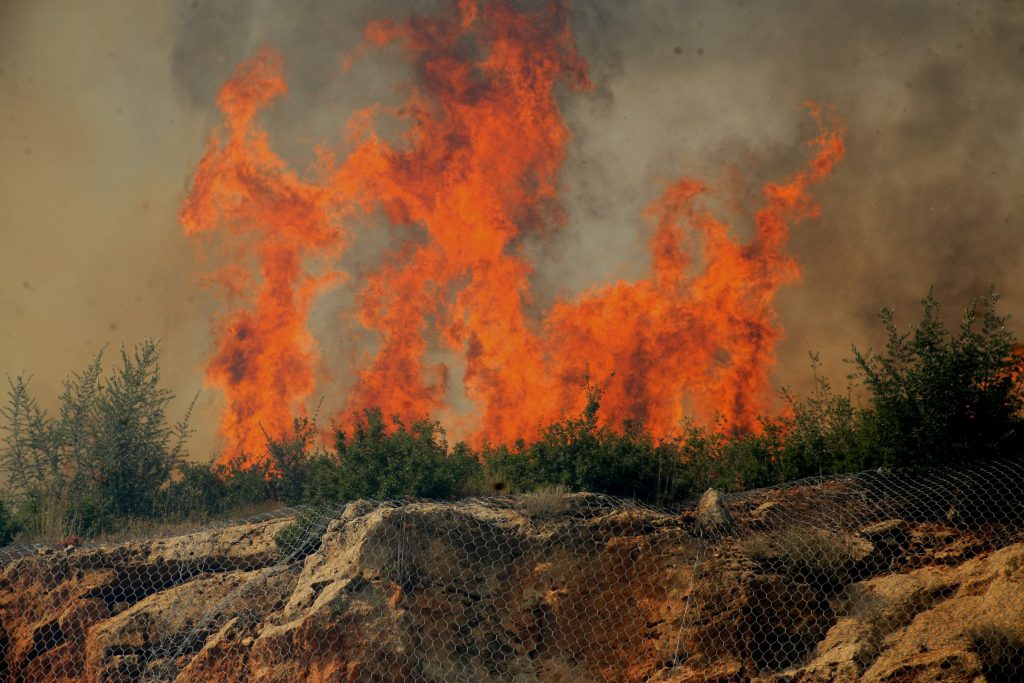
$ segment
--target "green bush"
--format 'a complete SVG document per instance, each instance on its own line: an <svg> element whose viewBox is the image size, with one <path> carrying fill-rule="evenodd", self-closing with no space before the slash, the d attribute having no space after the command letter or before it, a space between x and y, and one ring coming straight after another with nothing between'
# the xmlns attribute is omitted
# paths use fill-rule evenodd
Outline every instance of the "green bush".
<svg viewBox="0 0 1024 683"><path fill-rule="evenodd" d="M225 513L228 509L228 487L210 464L198 463L182 463L178 470L178 476L160 492L160 508L164 517L180 520L193 519L200 519Z"/></svg>
<svg viewBox="0 0 1024 683"><path fill-rule="evenodd" d="M274 537L275 544L282 555L294 559L302 559L319 549L322 544L322 540L331 519L330 515L318 514L315 510L303 509L298 512L294 522L276 533Z"/></svg>
<svg viewBox="0 0 1024 683"><path fill-rule="evenodd" d="M357 416L351 437L342 430L337 430L335 436L335 452L332 456L320 455L311 462L304 499L314 503L334 503L362 498L424 497L431 498L445 498L462 494L471 480L480 476L480 465L472 452L462 444L450 449L439 423L421 419L408 427L395 417L392 421L392 430L387 428L380 410L370 409Z"/></svg>
<svg viewBox="0 0 1024 683"><path fill-rule="evenodd" d="M923 316L907 333L899 333L892 310L883 310L881 317L889 337L883 353L853 351L858 376L870 393L870 411L864 414L867 432L874 434L874 444L883 463L895 465L927 465L961 463L1002 456L1020 456L1024 396L1015 365L1015 338L1006 326L1007 317L996 314L997 295L994 291L967 307L956 334L949 331L940 318L939 304L931 293L922 301Z"/></svg>
<svg viewBox="0 0 1024 683"><path fill-rule="evenodd" d="M29 380L21 376L9 381L8 403L0 411L6 421L0 462L8 477L10 498L18 507L18 514L30 529L56 525L78 532L91 533L108 529L121 517L152 517L159 513L160 490L171 482L172 473L181 463L186 442L190 434L187 424L191 406L182 421L169 426L164 409L174 396L160 385L159 350L156 342L146 340L130 353L122 348L119 363L108 378L102 378L102 351L86 369L65 379L56 416L41 410L28 390Z"/></svg>
<svg viewBox="0 0 1024 683"><path fill-rule="evenodd" d="M10 379L7 404L1 407L0 462L8 486L0 514L0 540L9 539L17 528L38 537L99 533L131 519L198 519L267 504L335 504L359 498L449 497L473 493L588 491L664 504L698 496L708 487L733 491L771 485L796 478L862 470L871 467L949 464L1018 455L1024 440L1024 370L1005 316L997 314L994 292L968 307L957 330L951 332L941 322L938 302L930 294L923 302L923 318L906 333L898 332L892 311L883 311L882 320L889 339L882 353L853 351L854 376L864 388L865 406L833 392L813 354L814 391L802 399L783 391L789 409L783 417L763 419L755 432L741 433L683 423L675 437L657 440L637 421L614 426L599 423L601 389L588 385L585 411L548 424L532 443L486 444L477 452L460 443L450 447L440 423L424 419L408 425L372 409L356 415L351 433L336 429L333 449L321 448L315 419L297 418L289 432L266 436L266 452L256 459L240 454L225 464L209 465L184 462L188 417L169 426L164 410L173 396L160 385L157 344L148 341L122 354L110 377L103 377L100 353L84 371L66 378L55 415L42 410L29 391L29 378Z"/></svg>
<svg viewBox="0 0 1024 683"><path fill-rule="evenodd" d="M657 444L649 432L636 422L626 422L620 431L599 425L597 417L600 405L600 391L590 387L587 406L581 416L567 418L549 425L543 430L537 440L528 446L521 441L512 449L501 447L486 447L483 452L484 468L490 478L501 482L512 491L530 491L535 489L556 487L571 491L584 491L651 500L660 499L661 494L675 495L671 477L677 454L671 444Z"/></svg>
<svg viewBox="0 0 1024 683"><path fill-rule="evenodd" d="M243 454L224 463L214 465L212 469L216 477L224 483L224 508L229 510L243 508L269 502L277 502L278 488L275 481L276 476L272 471L269 461L263 460L251 462Z"/></svg>
<svg viewBox="0 0 1024 683"><path fill-rule="evenodd" d="M267 434L267 452L270 478L271 497L292 506L304 501L311 459L319 459L321 452L316 451L317 426L315 420L303 417L294 419L292 432L275 439Z"/></svg>

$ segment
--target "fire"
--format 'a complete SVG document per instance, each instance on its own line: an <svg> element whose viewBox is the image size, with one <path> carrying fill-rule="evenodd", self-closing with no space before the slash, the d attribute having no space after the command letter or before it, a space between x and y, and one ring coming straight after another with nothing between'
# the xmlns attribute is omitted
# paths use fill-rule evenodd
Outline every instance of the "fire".
<svg viewBox="0 0 1024 683"><path fill-rule="evenodd" d="M693 416L706 421L717 419L726 430L757 429L756 417L768 408L769 375L780 330L771 304L779 286L800 276L797 264L784 253L790 223L818 215L818 209L808 195L809 187L829 174L844 152L841 123L825 120L818 106L808 105L819 125L819 135L809 144L816 151L809 167L781 183L764 187L764 205L755 214L756 232L751 242L742 245L729 236L729 227L698 207L697 200L709 190L699 181L684 179L670 186L646 212L656 227L650 242L653 276L635 283L621 282L592 291L576 302L558 303L545 322L563 406L571 402L573 389L588 370L600 377L615 375L604 392L602 410L614 423L629 418L640 419L657 436L669 435L685 416L681 397L689 399ZM700 238L701 273L687 276L693 236Z"/></svg>
<svg viewBox="0 0 1024 683"><path fill-rule="evenodd" d="M372 406L409 420L448 411L448 368L427 363L430 349L444 349L465 361L462 392L477 407L467 437L503 441L532 437L542 424L580 407L583 384L591 377L604 386L602 413L614 425L627 418L642 420L657 436L670 434L685 416L720 421L728 429L751 429L770 396L768 377L780 331L772 305L779 286L799 276L797 265L785 252L790 225L819 213L808 192L843 157L842 124L813 105L808 105L819 126L809 165L783 182L766 186L753 240L742 244L701 205L710 188L690 178L671 183L645 213L652 224L650 276L640 281L609 283L540 313L532 312L531 266L521 246L524 234L546 235L565 221L558 198L558 176L571 134L559 111L556 92L562 86L578 93L590 89L586 65L576 49L565 6L555 1L535 10L515 9L511 3L464 0L437 18L370 23L356 58L395 45L420 74L400 108L385 112L409 123L400 144L389 143L373 129L379 106L354 116L344 153L323 153L314 179L302 179L274 154L255 114L286 91L279 59L268 50L240 66L217 100L226 122L210 143L181 216L188 234L217 233L228 264L214 277L229 291L229 311L217 321L218 347L207 369L207 379L228 399L222 426L227 455L263 453L263 434L283 431L313 391L319 356L308 327L309 308L316 295L343 277L331 267L345 248L349 217L381 210L394 225L410 228L410 238L358 286L357 320L381 342L360 369L341 413ZM322 261L318 274L308 264L316 257Z"/></svg>
<svg viewBox="0 0 1024 683"><path fill-rule="evenodd" d="M279 58L267 50L238 68L236 74L222 89L217 102L226 119L225 127L214 135L195 175L194 186L179 216L187 234L198 236L219 227L225 235L221 245L229 264L212 277L229 292L229 311L217 320L218 344L206 370L207 382L223 390L228 402L220 423L230 456L262 453L265 445L264 433L279 434L287 428L315 387L316 347L307 327L308 310L316 294L340 275L329 271L316 276L305 269L305 258L319 256L329 258L340 250L344 237L331 221L332 209L325 188L302 182L271 150L265 133L253 121L258 110L286 92ZM254 261L259 277L254 279L250 264Z"/></svg>

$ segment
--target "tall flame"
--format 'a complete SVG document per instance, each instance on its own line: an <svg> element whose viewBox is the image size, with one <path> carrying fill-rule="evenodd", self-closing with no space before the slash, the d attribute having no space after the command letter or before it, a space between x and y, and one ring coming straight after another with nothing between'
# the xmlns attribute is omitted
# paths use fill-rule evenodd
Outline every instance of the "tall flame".
<svg viewBox="0 0 1024 683"><path fill-rule="evenodd" d="M432 348L460 355L465 364L462 390L477 409L468 436L475 441L530 438L543 423L579 406L582 385L592 377L603 384L603 418L616 424L627 418L642 420L657 436L670 434L685 416L719 421L728 429L756 429L756 415L767 408L769 375L780 330L772 305L779 286L800 274L785 250L790 225L819 213L808 192L843 157L842 124L809 104L819 128L809 166L782 183L766 185L753 239L742 244L700 202L708 187L688 178L671 184L646 212L653 225L650 276L637 282L614 282L531 315L531 268L521 244L526 232L542 237L565 221L556 190L570 135L554 96L561 83L578 92L591 88L584 61L577 53L565 6L557 1L535 10L520 10L504 0L484 4L462 0L451 11L436 18L371 22L357 56L395 44L420 74L402 106L387 112L409 122L400 144L390 144L373 129L382 106L361 112L351 119L347 153L340 160L324 151L314 180L302 180L271 151L267 136L254 121L256 112L285 91L279 59L267 50L240 67L217 100L227 122L210 143L181 216L188 234L219 229L229 264L215 276L231 293L232 310L218 321L219 343L206 375L228 398L222 429L229 455L262 453L262 434L283 431L313 390L318 354L307 323L313 297L343 275L331 269L347 239L342 223L350 216L381 210L394 225L410 227L410 237L363 281L355 317L379 336L380 344L359 370L343 412L370 406L410 420L447 410L448 368L427 362ZM322 273L313 275L307 263L313 257L323 258ZM252 278L249 262L255 256L260 278Z"/></svg>
<svg viewBox="0 0 1024 683"><path fill-rule="evenodd" d="M316 346L306 323L313 297L339 274L328 272L316 276L305 270L305 259L314 255L329 258L339 251L343 236L330 220L332 210L324 187L303 183L270 148L267 136L253 121L257 112L286 91L279 58L268 50L238 68L233 78L222 88L217 102L227 122L213 137L195 175L194 186L179 216L187 234L197 235L220 226L226 234L222 246L229 263L212 278L228 290L230 311L217 320L218 346L207 367L207 382L222 389L228 401L220 423L229 456L264 452L264 432L277 435L289 427L293 414L299 411L315 387ZM253 278L250 263L254 260L260 278Z"/></svg>

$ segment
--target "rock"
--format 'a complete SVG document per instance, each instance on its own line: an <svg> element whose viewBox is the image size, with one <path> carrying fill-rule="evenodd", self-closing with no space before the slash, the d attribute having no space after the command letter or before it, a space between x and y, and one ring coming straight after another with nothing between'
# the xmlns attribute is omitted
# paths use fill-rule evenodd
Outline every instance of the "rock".
<svg viewBox="0 0 1024 683"><path fill-rule="evenodd" d="M0 574L0 680L105 682L155 680L195 683L215 680L269 682L358 680L483 681L684 681L979 680L986 675L985 642L1024 635L1024 541L994 551L984 538L934 522L879 521L852 533L807 527L779 527L791 517L775 517L777 509L795 509L827 495L799 490L776 493L763 518L772 518L770 553L760 561L742 553L740 541L719 537L751 520L753 504L734 500L732 516L721 492L708 491L698 505L694 520L587 494L571 494L540 522L516 500L388 504L360 501L330 513L319 546L302 557L280 556L273 538L291 519L241 524L184 536L10 559ZM894 571L849 583L879 568L871 562L883 550L892 555ZM911 557L931 565L908 570Z"/></svg>
<svg viewBox="0 0 1024 683"><path fill-rule="evenodd" d="M188 583L196 577L212 571L250 570L276 564L280 559L272 536L292 521L284 518L203 530L175 537L82 548L59 553L51 552L20 557L5 564L0 572L0 634L4 634L6 646L0 654L6 662L7 670L26 672L44 665L51 671L61 671L71 680L81 675L88 629L95 623L121 613L148 596L166 588ZM132 669L131 661L123 660L117 666L127 671ZM75 647L61 647L62 642L78 643Z"/></svg>
<svg viewBox="0 0 1024 683"><path fill-rule="evenodd" d="M732 528L733 521L724 501L724 495L718 490L711 488L702 495L698 502L696 510L698 528L707 533L712 535L726 532Z"/></svg>
<svg viewBox="0 0 1024 683"><path fill-rule="evenodd" d="M894 545L898 546L906 543L908 539L907 530L907 524L904 520L898 519L891 519L871 524L860 529L859 534L861 537L876 545Z"/></svg>
<svg viewBox="0 0 1024 683"><path fill-rule="evenodd" d="M1019 639L1024 635L1024 544L1015 544L986 557L970 560L957 567L928 567L905 574L889 574L855 584L848 590L843 609L847 614L836 621L807 663L784 673L780 678L794 683L845 680L983 681L986 674L974 640L985 637L986 629L1007 632Z"/></svg>
<svg viewBox="0 0 1024 683"><path fill-rule="evenodd" d="M748 516L748 524L751 528L758 529L762 529L772 527L778 522L782 516L783 509L779 502L770 500L762 503L752 510Z"/></svg>

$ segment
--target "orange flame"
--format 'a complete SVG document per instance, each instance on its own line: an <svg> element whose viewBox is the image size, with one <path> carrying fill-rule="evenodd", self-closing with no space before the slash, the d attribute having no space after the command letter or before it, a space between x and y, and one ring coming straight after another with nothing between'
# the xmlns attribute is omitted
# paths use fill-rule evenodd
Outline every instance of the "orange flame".
<svg viewBox="0 0 1024 683"><path fill-rule="evenodd" d="M228 123L212 137L195 176L193 188L179 216L188 235L223 227L226 233L222 245L230 263L212 278L227 288L231 310L218 320L219 342L207 369L207 382L222 389L228 401L220 422L229 455L258 458L265 446L263 431L276 435L288 428L315 386L316 347L306 323L313 296L340 275L328 271L316 277L304 270L306 256L333 255L341 248L341 233L330 223L330 208L324 188L302 182L270 149L266 134L255 125L255 113L286 92L279 57L267 50L242 65L221 91L217 102ZM246 265L255 256L259 277L255 280Z"/></svg>
<svg viewBox="0 0 1024 683"><path fill-rule="evenodd" d="M580 406L582 384L591 377L602 379L604 420L640 419L658 436L670 434L687 415L706 421L717 418L729 429L753 429L770 396L768 376L780 330L771 304L780 285L799 276L798 266L784 253L790 225L819 213L808 192L843 157L842 124L808 105L819 126L811 164L782 183L767 185L752 241L742 245L698 201L709 189L689 178L670 185L646 213L653 223L651 276L640 281L609 284L531 315L530 265L520 243L527 231L542 236L565 221L558 199L558 175L570 136L555 99L560 83L578 92L590 88L583 59L577 53L565 7L556 1L536 10L514 10L510 2L460 0L452 12L432 19L372 22L355 56L396 44L420 74L402 106L389 112L410 122L400 145L389 145L372 127L381 107L361 112L350 122L350 150L339 163L325 153L317 181L302 181L270 150L266 134L253 123L256 111L285 91L278 59L267 51L241 67L219 96L227 127L212 140L181 218L189 234L220 227L237 251L219 277L247 305L222 318L219 347L207 371L208 380L226 393L228 405L222 425L229 454L261 452L261 426L269 432L284 430L313 389L317 352L306 323L312 297L341 276L330 270L315 277L302 267L310 256L336 259L345 241L338 217L382 209L392 223L418 230L362 283L357 313L360 323L380 336L379 348L360 369L345 410L374 406L409 420L447 409L447 367L427 364L428 351L441 347L465 359L463 392L477 407L470 435L474 441L530 438L543 423ZM244 258L257 255L261 281L247 277Z"/></svg>

